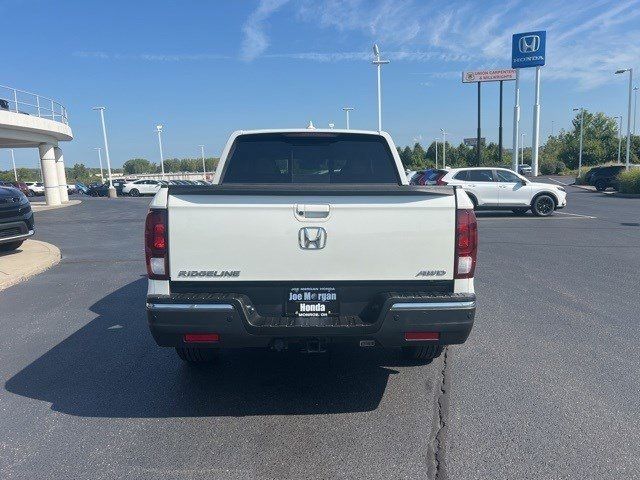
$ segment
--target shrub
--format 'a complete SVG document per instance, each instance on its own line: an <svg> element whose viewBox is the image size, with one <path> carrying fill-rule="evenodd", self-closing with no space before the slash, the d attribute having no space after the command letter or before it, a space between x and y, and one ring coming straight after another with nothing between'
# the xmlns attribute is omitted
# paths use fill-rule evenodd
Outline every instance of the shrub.
<svg viewBox="0 0 640 480"><path fill-rule="evenodd" d="M563 162L559 161L551 160L545 160L540 163L540 173L544 175L548 175L559 174L563 172L566 168L566 166Z"/></svg>
<svg viewBox="0 0 640 480"><path fill-rule="evenodd" d="M619 183L620 183L619 190L621 193L640 194L640 168L633 168L633 169L623 172L618 175Z"/></svg>

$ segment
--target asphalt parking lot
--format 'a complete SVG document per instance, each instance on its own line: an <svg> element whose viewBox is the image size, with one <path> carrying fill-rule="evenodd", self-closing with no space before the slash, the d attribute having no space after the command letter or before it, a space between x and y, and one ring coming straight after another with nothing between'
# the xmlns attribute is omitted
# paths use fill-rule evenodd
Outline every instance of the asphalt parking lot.
<svg viewBox="0 0 640 480"><path fill-rule="evenodd" d="M507 213L479 212L480 246L476 283L479 304L474 330L467 344L452 347L436 361L423 367L403 364L395 353L373 350L338 350L322 356L243 351L224 354L217 366L202 370L188 370L171 350L156 347L148 331L144 311L146 285L142 241L143 218L150 198L84 198L82 205L37 213L37 238L58 246L64 257L59 265L27 282L0 292L0 368L5 383L0 393L0 478L186 479L205 478L425 478L476 479L499 478L639 478L640 398L640 361L637 353L640 255L640 200L601 195L567 186L570 206L550 218L518 217Z"/></svg>

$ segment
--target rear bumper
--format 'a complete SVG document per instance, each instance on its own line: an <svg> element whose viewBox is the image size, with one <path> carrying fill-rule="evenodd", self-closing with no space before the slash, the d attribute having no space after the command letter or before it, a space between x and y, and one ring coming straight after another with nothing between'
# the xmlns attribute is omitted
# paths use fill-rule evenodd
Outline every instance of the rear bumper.
<svg viewBox="0 0 640 480"><path fill-rule="evenodd" d="M147 296L147 317L150 330L158 345L171 347L185 346L184 336L188 334L214 333L219 336L218 342L205 344L201 346L232 348L241 347L268 347L278 338L287 342L306 341L313 339L324 339L330 342L365 342L386 347L396 347L420 344L459 344L465 342L469 335L474 321L476 305L475 295L457 294L426 295L389 293L384 296L376 320L367 324L356 317L259 317L242 295L189 295ZM438 332L438 340L405 340L406 332Z"/></svg>

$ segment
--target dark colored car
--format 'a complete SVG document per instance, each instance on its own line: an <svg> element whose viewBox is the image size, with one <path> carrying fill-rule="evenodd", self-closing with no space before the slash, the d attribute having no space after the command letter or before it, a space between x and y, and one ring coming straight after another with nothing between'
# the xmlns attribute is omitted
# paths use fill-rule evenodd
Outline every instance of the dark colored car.
<svg viewBox="0 0 640 480"><path fill-rule="evenodd" d="M444 185L444 183L440 183L441 178L447 173L447 170L439 169L428 169L423 172L419 172L413 176L410 183L413 185Z"/></svg>
<svg viewBox="0 0 640 480"><path fill-rule="evenodd" d="M76 182L75 185L78 193L88 194L89 187L83 183L81 182Z"/></svg>
<svg viewBox="0 0 640 480"><path fill-rule="evenodd" d="M617 190L619 185L617 176L626 169L624 165L613 165L611 166L596 167L591 170L585 178L588 184L595 187L599 191L604 191L608 188L611 187Z"/></svg>
<svg viewBox="0 0 640 480"><path fill-rule="evenodd" d="M0 187L0 252L7 252L17 249L26 239L34 234L34 219L30 204L26 196L21 192L14 188L10 188Z"/></svg>
<svg viewBox="0 0 640 480"><path fill-rule="evenodd" d="M87 189L86 194L95 197L104 197L108 196L109 183L107 182L103 184L95 183L91 184Z"/></svg>

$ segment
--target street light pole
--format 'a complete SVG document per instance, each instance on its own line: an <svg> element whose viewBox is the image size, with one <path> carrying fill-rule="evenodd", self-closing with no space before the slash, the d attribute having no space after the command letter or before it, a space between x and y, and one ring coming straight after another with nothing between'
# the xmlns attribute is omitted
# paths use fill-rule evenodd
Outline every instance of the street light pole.
<svg viewBox="0 0 640 480"><path fill-rule="evenodd" d="M378 131L382 131L382 123L381 100L381 66L391 62L388 60L381 60L379 48L377 44L373 44L373 51L375 58L371 63L377 67L377 90L378 112Z"/></svg>
<svg viewBox="0 0 640 480"><path fill-rule="evenodd" d="M204 149L204 145L199 145L200 149L201 149L201 153L203 169L203 180L207 181L206 180L206 169L205 160Z"/></svg>
<svg viewBox="0 0 640 480"><path fill-rule="evenodd" d="M437 170L438 166L438 140L436 137L435 142L435 167Z"/></svg>
<svg viewBox="0 0 640 480"><path fill-rule="evenodd" d="M618 153L617 162L621 164L621 154L622 134L622 115L620 115L615 117L619 120L618 131L619 142L618 149Z"/></svg>
<svg viewBox="0 0 640 480"><path fill-rule="evenodd" d="M112 182L112 178L109 151L107 135L104 117L104 111L106 107L93 107L93 110L99 111L103 135L104 145L107 163L108 176L109 180L109 185L108 194L109 198L116 198L117 194Z"/></svg>
<svg viewBox="0 0 640 480"><path fill-rule="evenodd" d="M638 87L637 85L633 88L634 92L634 104L633 123L633 134L635 137L636 133L636 123L637 103L637 95Z"/></svg>
<svg viewBox="0 0 640 480"><path fill-rule="evenodd" d="M521 133L521 163L524 164L524 139L526 134L524 133L525 132Z"/></svg>
<svg viewBox="0 0 640 480"><path fill-rule="evenodd" d="M441 130L443 138L443 147L442 145L443 153L443 161L442 168L445 168L446 164L446 138L447 132L443 129L441 127L440 131Z"/></svg>
<svg viewBox="0 0 640 480"><path fill-rule="evenodd" d="M581 174L582 163L583 143L583 135L584 113L584 109L585 108L582 107L578 108L574 108L573 111L578 111L578 109L581 113L580 122L580 126L579 149L579 157L578 172L578 176L582 175Z"/></svg>
<svg viewBox="0 0 640 480"><path fill-rule="evenodd" d="M18 177L16 167L14 154L14 150L12 149L10 149L12 161L12 164L14 173L14 177L16 182L18 181Z"/></svg>
<svg viewBox="0 0 640 480"><path fill-rule="evenodd" d="M160 156L161 172L161 176L164 181L165 176L164 165L164 159L162 141L162 135L163 125L161 124L156 125L156 126L158 137Z"/></svg>
<svg viewBox="0 0 640 480"><path fill-rule="evenodd" d="M101 182L104 183L103 166L101 156L101 148L99 147L95 147L94 150L97 150L99 159L100 171L101 178Z"/></svg>
<svg viewBox="0 0 640 480"><path fill-rule="evenodd" d="M342 110L345 111L346 115L346 129L349 130L350 128L350 118L349 114L351 110L352 111L356 108L350 107L343 107Z"/></svg>
<svg viewBox="0 0 640 480"><path fill-rule="evenodd" d="M512 167L513 171L517 172L519 163L518 156L518 151L520 108L520 91L519 87L520 81L520 69L516 69L515 90L515 100L513 122L513 132L512 130L513 137L512 144L513 148L512 153Z"/></svg>
<svg viewBox="0 0 640 480"><path fill-rule="evenodd" d="M626 170L629 170L630 166L630 152L631 130L631 109L633 86L633 68L626 69L622 69L615 72L617 74L622 74L629 71L628 101L627 124L626 158Z"/></svg>

